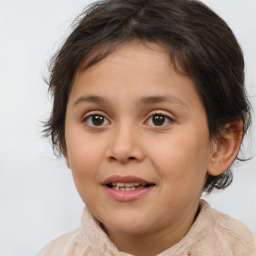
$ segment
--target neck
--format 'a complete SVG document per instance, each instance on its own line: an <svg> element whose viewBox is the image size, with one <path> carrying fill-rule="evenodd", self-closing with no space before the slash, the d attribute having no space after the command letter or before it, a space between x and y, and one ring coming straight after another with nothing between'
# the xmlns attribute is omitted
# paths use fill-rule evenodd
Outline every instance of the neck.
<svg viewBox="0 0 256 256"><path fill-rule="evenodd" d="M165 227L161 227L157 230L153 230L142 234L129 234L115 231L105 228L108 235L119 251L125 252L131 254L135 256L154 256L166 250L174 245L180 241L187 233L190 229L198 213L198 205L186 214L176 222L172 225Z"/></svg>

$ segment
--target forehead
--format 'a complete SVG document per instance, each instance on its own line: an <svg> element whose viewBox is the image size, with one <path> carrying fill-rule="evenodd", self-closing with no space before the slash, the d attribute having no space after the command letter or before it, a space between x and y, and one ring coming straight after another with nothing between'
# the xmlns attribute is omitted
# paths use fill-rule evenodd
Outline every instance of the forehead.
<svg viewBox="0 0 256 256"><path fill-rule="evenodd" d="M136 102L140 102L159 103L167 99L174 104L187 108L199 107L203 108L200 100L195 89L193 81L189 78L178 74L171 63L170 58L166 50L154 43L145 43L131 42L122 46L101 61L90 67L84 70L77 72L73 84L69 99L69 103L76 104L84 101L98 103L116 103L120 100L122 104L130 102L134 107Z"/></svg>
<svg viewBox="0 0 256 256"><path fill-rule="evenodd" d="M146 53L147 51L152 56L153 51L155 54L154 58L160 57L157 55L165 55L167 61L169 62L169 50L170 46L161 42L156 43L146 40L141 40L136 38L134 39L123 42L117 42L113 41L106 44L101 44L94 47L91 51L87 53L83 60L78 66L76 74L86 70L103 60L111 61L121 59L125 55L130 57L130 54L136 58L142 52Z"/></svg>

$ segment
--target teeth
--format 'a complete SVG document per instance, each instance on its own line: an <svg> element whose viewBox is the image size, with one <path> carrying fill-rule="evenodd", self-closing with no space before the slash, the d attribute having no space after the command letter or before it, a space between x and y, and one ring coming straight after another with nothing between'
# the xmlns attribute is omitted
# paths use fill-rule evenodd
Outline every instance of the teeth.
<svg viewBox="0 0 256 256"><path fill-rule="evenodd" d="M133 187L134 185L134 183L126 183L123 185L127 188Z"/></svg>
<svg viewBox="0 0 256 256"><path fill-rule="evenodd" d="M134 183L124 183L124 186L129 188L132 187L137 187L141 185L144 186L146 186L146 184Z"/></svg>
<svg viewBox="0 0 256 256"><path fill-rule="evenodd" d="M142 186L146 186L146 184L138 183L124 183L118 182L116 183L112 183L112 186L116 187L114 186L123 187L133 187Z"/></svg>
<svg viewBox="0 0 256 256"><path fill-rule="evenodd" d="M125 187L120 187L117 186L113 187L113 189L123 191L133 191L137 189L144 188L142 187L129 187L131 188Z"/></svg>
<svg viewBox="0 0 256 256"><path fill-rule="evenodd" d="M134 187L130 187L132 188L126 188L126 191L132 191L137 189Z"/></svg>
<svg viewBox="0 0 256 256"><path fill-rule="evenodd" d="M112 188L116 190L125 191L131 191L144 188L146 187L146 184L138 183L137 182L133 183L129 183L115 182L117 183L112 183Z"/></svg>

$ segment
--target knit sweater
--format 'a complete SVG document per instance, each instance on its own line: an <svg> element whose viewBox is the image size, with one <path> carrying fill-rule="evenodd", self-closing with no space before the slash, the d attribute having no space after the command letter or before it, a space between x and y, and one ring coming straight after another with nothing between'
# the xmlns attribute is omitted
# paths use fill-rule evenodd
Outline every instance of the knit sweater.
<svg viewBox="0 0 256 256"><path fill-rule="evenodd" d="M176 244L165 251L156 256L256 256L256 244L252 234L244 224L237 220L210 207L208 203L202 200L200 212L192 226L186 235ZM103 256L131 256L131 254L120 252L102 229L98 221L92 217L87 208L85 208L82 217L82 224L80 228L69 233L65 234L49 243L46 247L41 250L37 256Z"/></svg>

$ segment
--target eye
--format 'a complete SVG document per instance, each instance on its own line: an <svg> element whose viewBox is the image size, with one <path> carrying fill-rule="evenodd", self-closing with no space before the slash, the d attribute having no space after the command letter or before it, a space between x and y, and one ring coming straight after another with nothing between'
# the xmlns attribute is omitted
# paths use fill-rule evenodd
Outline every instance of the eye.
<svg viewBox="0 0 256 256"><path fill-rule="evenodd" d="M149 125L154 126L165 126L167 125L172 121L174 120L168 116L161 114L155 114L153 115L147 119L146 123Z"/></svg>
<svg viewBox="0 0 256 256"><path fill-rule="evenodd" d="M87 115L84 119L83 117L83 122L87 123L86 124L86 125L94 127L98 127L108 125L110 123L107 118L101 115L97 114L93 114L88 116Z"/></svg>

